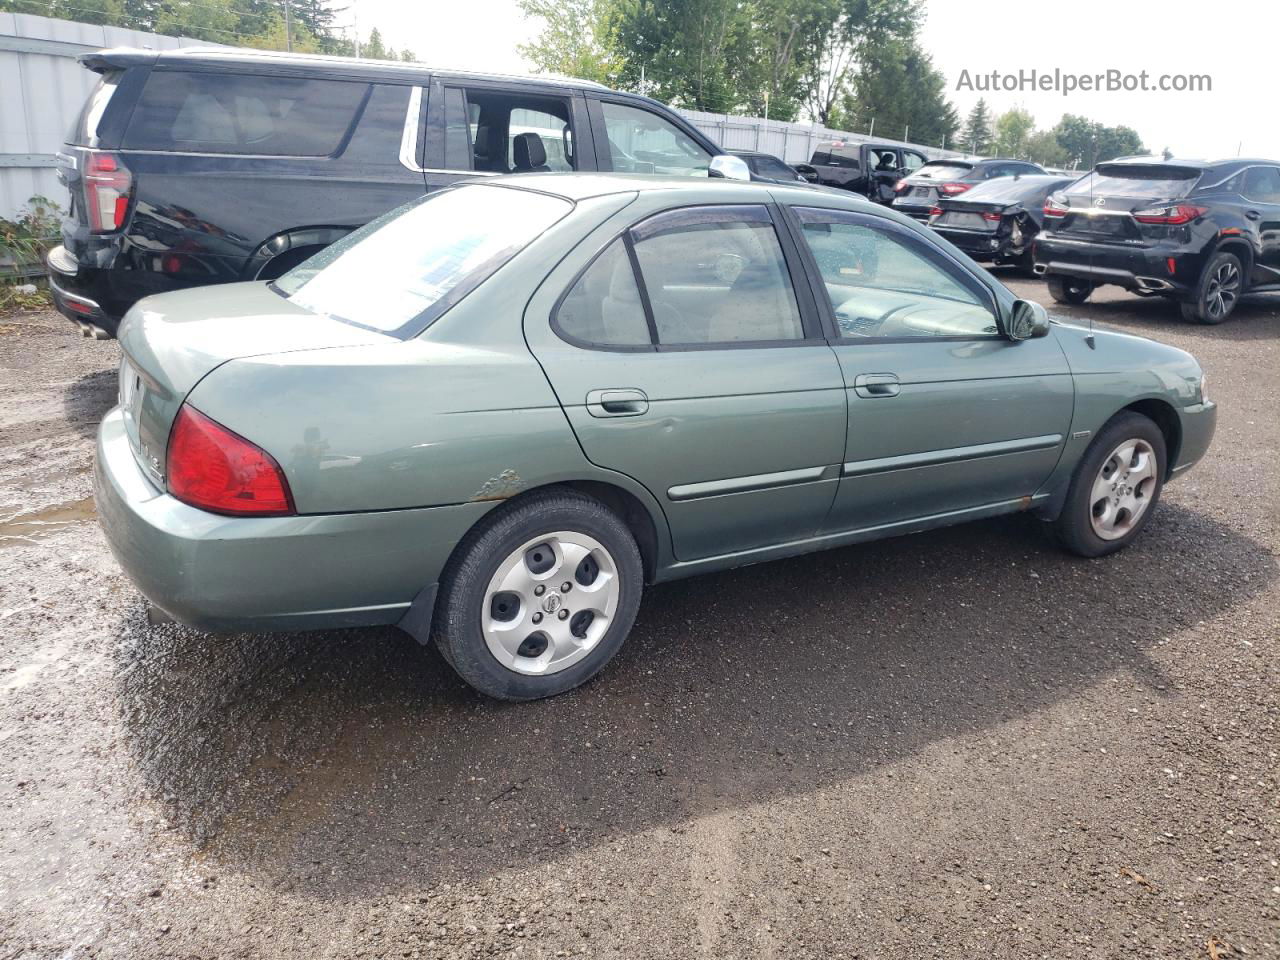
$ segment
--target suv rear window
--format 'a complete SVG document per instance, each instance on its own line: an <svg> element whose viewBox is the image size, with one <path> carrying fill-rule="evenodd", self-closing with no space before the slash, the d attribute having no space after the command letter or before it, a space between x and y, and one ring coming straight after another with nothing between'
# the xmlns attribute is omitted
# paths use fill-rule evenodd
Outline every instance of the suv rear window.
<svg viewBox="0 0 1280 960"><path fill-rule="evenodd" d="M327 156L338 150L368 92L368 85L354 82L283 77L156 71L151 74L133 112L124 140L125 149L286 156Z"/></svg>
<svg viewBox="0 0 1280 960"><path fill-rule="evenodd" d="M415 335L481 283L572 209L572 204L560 197L480 183L431 193L377 219L314 255L274 283L275 290L303 308L366 328L405 337Z"/></svg>
<svg viewBox="0 0 1280 960"><path fill-rule="evenodd" d="M95 85L85 102L67 135L66 142L71 145L92 147L97 145L97 133L99 124L122 75L122 71L113 71L104 74Z"/></svg>
<svg viewBox="0 0 1280 960"><path fill-rule="evenodd" d="M1180 199L1190 192L1200 175L1200 171L1192 168L1134 166L1130 167L1101 166L1070 187L1070 195L1112 196L1145 199Z"/></svg>

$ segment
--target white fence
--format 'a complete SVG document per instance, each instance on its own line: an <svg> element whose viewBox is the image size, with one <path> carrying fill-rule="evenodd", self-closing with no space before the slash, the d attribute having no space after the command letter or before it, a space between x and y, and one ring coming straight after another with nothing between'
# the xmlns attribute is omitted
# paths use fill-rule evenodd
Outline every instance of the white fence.
<svg viewBox="0 0 1280 960"><path fill-rule="evenodd" d="M790 163L808 162L817 144L825 141L868 142L906 146L917 150L931 159L959 156L957 151L826 128L814 125L686 110L678 111L700 130L728 150L753 150L775 155Z"/></svg>
<svg viewBox="0 0 1280 960"><path fill-rule="evenodd" d="M55 156L94 82L94 75L75 62L77 54L119 45L159 50L206 44L201 41L22 14L0 13L0 218L13 218L32 196L43 195L62 205L66 200L54 174ZM681 112L696 126L725 148L760 150L793 162L808 161L816 144L825 140L868 141L870 137L803 124L685 110ZM956 154L931 147L907 144L934 158ZM875 142L894 143L898 142L877 137Z"/></svg>

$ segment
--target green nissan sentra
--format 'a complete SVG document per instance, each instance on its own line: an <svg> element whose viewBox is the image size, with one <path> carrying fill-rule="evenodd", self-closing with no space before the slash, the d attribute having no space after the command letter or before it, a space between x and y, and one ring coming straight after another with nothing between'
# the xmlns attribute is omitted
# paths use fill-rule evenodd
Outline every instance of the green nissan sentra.
<svg viewBox="0 0 1280 960"><path fill-rule="evenodd" d="M98 510L115 555L146 596L178 621L207 630L281 630L396 624L423 642L432 640L465 681L495 698L532 699L571 689L597 673L625 641L648 583L1026 509L1053 523L1065 548L1091 558L1126 547L1152 518L1163 484L1203 457L1216 424L1200 367L1188 353L1143 339L1051 322L930 232L883 207L833 192L716 180L528 174L436 192L355 232L276 281L181 291L141 301L123 321L119 404L100 426L96 475Z"/></svg>

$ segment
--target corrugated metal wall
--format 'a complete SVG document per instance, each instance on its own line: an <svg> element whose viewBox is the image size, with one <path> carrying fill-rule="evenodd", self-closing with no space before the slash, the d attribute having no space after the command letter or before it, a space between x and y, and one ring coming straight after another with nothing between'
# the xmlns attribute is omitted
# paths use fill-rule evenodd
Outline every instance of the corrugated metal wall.
<svg viewBox="0 0 1280 960"><path fill-rule="evenodd" d="M64 206L66 200L53 172L54 158L94 81L94 75L74 61L78 54L107 47L124 46L164 49L203 44L198 41L112 27L84 24L24 14L0 13L0 217L13 218L33 195L44 195Z"/></svg>

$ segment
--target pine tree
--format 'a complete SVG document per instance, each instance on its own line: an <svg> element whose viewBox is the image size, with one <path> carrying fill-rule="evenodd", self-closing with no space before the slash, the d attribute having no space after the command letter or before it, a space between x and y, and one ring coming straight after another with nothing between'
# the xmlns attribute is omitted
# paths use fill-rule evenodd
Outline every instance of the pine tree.
<svg viewBox="0 0 1280 960"><path fill-rule="evenodd" d="M989 153L992 143L992 120L985 99L980 98L969 114L961 135L961 140L957 147L977 156Z"/></svg>

